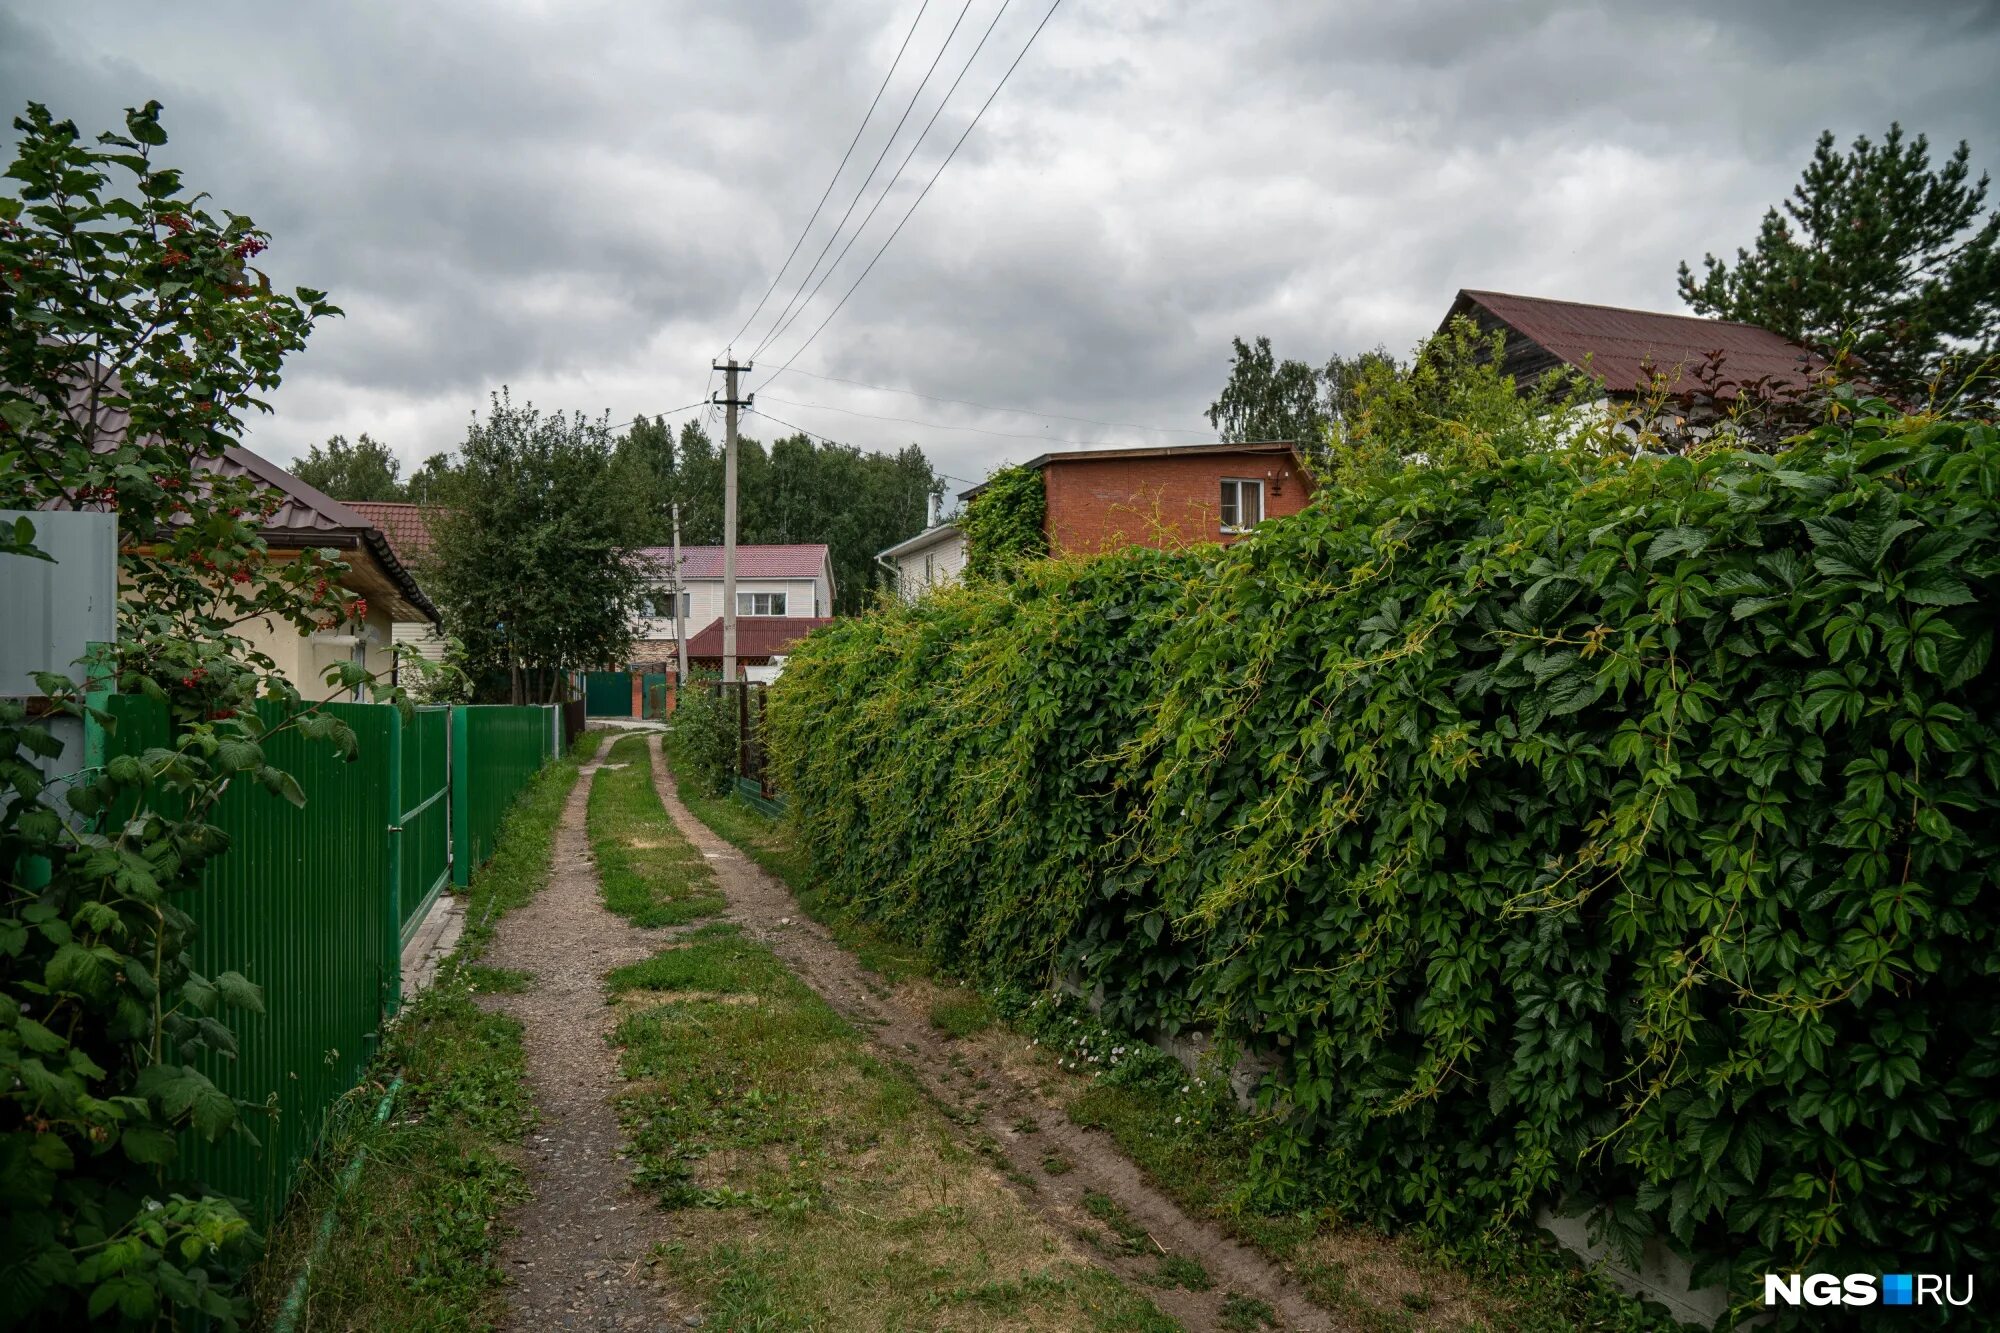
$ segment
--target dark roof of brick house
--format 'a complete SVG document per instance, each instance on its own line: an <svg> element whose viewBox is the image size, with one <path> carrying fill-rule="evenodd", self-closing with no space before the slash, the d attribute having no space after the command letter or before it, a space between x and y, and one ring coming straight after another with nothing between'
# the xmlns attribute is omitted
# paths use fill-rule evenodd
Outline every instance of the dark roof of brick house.
<svg viewBox="0 0 2000 1333"><path fill-rule="evenodd" d="M1231 442L1077 450L1048 453L1030 460L1021 466L1038 472L1050 465L1076 460L1147 460L1209 455L1264 456L1291 455L1298 462L1298 449L1294 443L1279 441L1260 442ZM970 500L985 490L989 482L982 482L960 493L960 500Z"/></svg>
<svg viewBox="0 0 2000 1333"><path fill-rule="evenodd" d="M739 661L757 661L788 654L796 644L812 631L831 623L831 617L763 617L739 616L737 620L737 654ZM723 652L722 619L718 617L697 633L689 636L688 655L690 662L721 659Z"/></svg>
<svg viewBox="0 0 2000 1333"><path fill-rule="evenodd" d="M1766 378L1773 386L1804 387L1809 370L1823 362L1804 348L1778 334L1755 325L1682 314L1667 314L1489 291L1461 289L1439 330L1459 315L1469 317L1485 332L1501 327L1508 331L1504 367L1524 388L1550 370L1565 366L1586 371L1599 379L1608 393L1632 395L1649 386L1649 372L1672 375L1697 367L1719 352L1723 376L1738 383Z"/></svg>
<svg viewBox="0 0 2000 1333"><path fill-rule="evenodd" d="M433 544L426 508L418 504L406 502L346 501L346 506L381 530L401 557L407 561L421 560L430 554Z"/></svg>

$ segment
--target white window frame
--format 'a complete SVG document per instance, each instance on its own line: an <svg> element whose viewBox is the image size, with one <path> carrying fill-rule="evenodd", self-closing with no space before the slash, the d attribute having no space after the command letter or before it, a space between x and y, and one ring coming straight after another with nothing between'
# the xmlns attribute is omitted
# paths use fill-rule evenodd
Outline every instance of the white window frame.
<svg viewBox="0 0 2000 1333"><path fill-rule="evenodd" d="M1254 527L1264 519L1264 483L1259 479L1225 477L1220 479L1220 496L1218 514L1220 530L1226 534L1245 533ZM1246 496L1250 498L1254 514L1245 521Z"/></svg>
<svg viewBox="0 0 2000 1333"><path fill-rule="evenodd" d="M788 594L783 591L737 591L737 617L774 617L781 618L787 616ZM763 599L766 610L756 610L757 599Z"/></svg>

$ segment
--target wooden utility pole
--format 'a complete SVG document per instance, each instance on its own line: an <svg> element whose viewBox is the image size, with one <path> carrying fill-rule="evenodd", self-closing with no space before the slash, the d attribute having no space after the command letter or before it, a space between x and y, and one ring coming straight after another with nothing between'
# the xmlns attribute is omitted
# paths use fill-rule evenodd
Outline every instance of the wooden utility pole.
<svg viewBox="0 0 2000 1333"><path fill-rule="evenodd" d="M672 506L672 550L674 574L672 589L677 650L677 699L680 687L684 687L688 678L686 623L684 614L683 569L681 550L679 506L676 501Z"/></svg>
<svg viewBox="0 0 2000 1333"><path fill-rule="evenodd" d="M752 368L747 365L740 366L731 355L725 365L711 366L726 373L726 398L721 400L726 409L725 486L724 505L723 680L733 684L737 678L737 619L736 576L738 464L738 410L751 405L749 399L739 400L737 395L739 374Z"/></svg>

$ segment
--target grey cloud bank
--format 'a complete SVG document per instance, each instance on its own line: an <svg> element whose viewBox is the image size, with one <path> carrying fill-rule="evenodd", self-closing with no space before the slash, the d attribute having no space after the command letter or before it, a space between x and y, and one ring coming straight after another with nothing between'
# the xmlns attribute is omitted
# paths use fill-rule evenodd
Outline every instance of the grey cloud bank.
<svg viewBox="0 0 2000 1333"><path fill-rule="evenodd" d="M1762 210L1788 189L1822 127L1845 139L1900 121L1943 145L1968 137L1981 168L1997 160L1999 23L1993 6L1493 4L1462 0L1370 6L1068 0L874 273L797 365L816 372L1046 412L1194 428L1226 372L1230 336L1266 333L1290 356L1409 345L1435 323L1460 285L1675 310L1675 263L1749 242ZM711 354L748 314L822 189L910 22L916 3L157 5L0 1L0 87L12 113L33 98L92 131L117 125L120 107L158 97L188 179L273 231L272 278L326 288L348 314L317 333L248 442L281 461L330 433L369 431L411 460L455 444L489 389L624 419L700 398ZM904 180L813 306L761 361L774 369L832 307L1027 37L1043 5L1010 7ZM863 412L1105 444L1188 439L1005 416L788 375L772 393ZM1039 444L770 404L786 421L873 448L919 441L945 472L972 479ZM865 169L959 6L932 5L856 157ZM999 3L977 0L904 134L914 133ZM852 163L830 205L836 217L861 177Z"/></svg>

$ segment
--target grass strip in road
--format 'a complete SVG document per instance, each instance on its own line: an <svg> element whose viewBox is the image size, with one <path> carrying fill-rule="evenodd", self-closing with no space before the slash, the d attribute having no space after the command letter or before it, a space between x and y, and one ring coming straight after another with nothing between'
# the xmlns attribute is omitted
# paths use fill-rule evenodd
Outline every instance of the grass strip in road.
<svg viewBox="0 0 2000 1333"><path fill-rule="evenodd" d="M1002 990L988 997L939 975L922 954L825 899L785 824L731 796L690 799L682 799L703 822L789 886L804 910L884 978L930 984L932 1023L955 1036L991 1044L990 1054L1002 1060L1030 1041L1045 1095L1053 1096L1074 1122L1106 1131L1154 1184L1193 1216L1205 1217L1290 1269L1316 1303L1370 1333L1416 1333L1471 1328L1503 1333L1565 1333L1569 1330L1651 1333L1678 1327L1659 1306L1644 1306L1551 1245L1504 1229L1474 1240L1431 1236L1418 1227L1392 1236L1346 1222L1329 1209L1268 1212L1248 1202L1258 1124L1240 1111L1219 1072L1191 1076L1176 1061L1136 1038L1107 1028L1076 997ZM1237 1301L1225 1312L1231 1327L1257 1328L1265 1315L1254 1302ZM1051 1171L1070 1169L1058 1156Z"/></svg>
<svg viewBox="0 0 2000 1333"><path fill-rule="evenodd" d="M659 799L645 736L622 737L611 749L607 762L626 764L626 768L606 768L595 776L588 804L588 831L607 909L642 927L663 927L683 924L720 913L726 905L706 860L674 827Z"/></svg>
<svg viewBox="0 0 2000 1333"><path fill-rule="evenodd" d="M534 1119L518 1022L480 1009L473 996L480 991L522 989L523 974L472 966L501 915L531 898L546 882L556 827L581 765L594 755L602 733L585 733L571 753L536 776L504 820L493 857L473 878L467 898L467 928L458 952L434 985L406 1006L364 1082L336 1106L319 1148L301 1175L301 1186L274 1227L263 1259L252 1278L253 1302L267 1324L298 1272L344 1168L360 1152L363 1168L336 1208L333 1240L310 1272L298 1330L363 1329L430 1333L491 1327L504 1313L503 1277L494 1263L504 1234L500 1215L528 1196L517 1152ZM400 1073L405 1083L388 1121L377 1125L373 1114L387 1083Z"/></svg>
<svg viewBox="0 0 2000 1333"><path fill-rule="evenodd" d="M1159 1333L1176 1327L1144 1296L1088 1263L1039 1218L900 1067L875 1055L867 1040L766 950L726 923L701 926L646 962L617 970L608 979L625 1013L616 1034L626 1088L617 1101L641 1184L675 1212L675 1243L660 1250L661 1265L674 1283L703 1302L704 1327L730 1329L1021 1328Z"/></svg>
<svg viewBox="0 0 2000 1333"><path fill-rule="evenodd" d="M856 955L865 966L890 982L932 976L933 968L922 952L890 937L873 924L839 909L814 887L806 856L794 846L782 821L768 816L733 794L719 796L691 794L695 784L686 781L678 785L682 802L704 824L790 888L806 914L827 928L841 946Z"/></svg>

